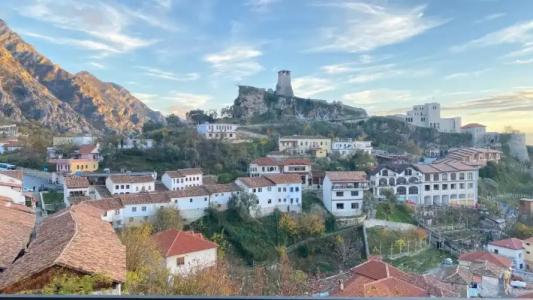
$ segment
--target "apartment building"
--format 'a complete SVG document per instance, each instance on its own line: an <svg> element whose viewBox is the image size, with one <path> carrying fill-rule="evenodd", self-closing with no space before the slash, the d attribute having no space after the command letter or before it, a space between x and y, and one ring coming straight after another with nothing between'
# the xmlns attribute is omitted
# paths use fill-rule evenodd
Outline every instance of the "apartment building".
<svg viewBox="0 0 533 300"><path fill-rule="evenodd" d="M179 169L175 171L167 171L162 175L161 180L167 189L172 190L180 190L191 187L199 186L203 184L203 171L199 168L189 168L185 169Z"/></svg>
<svg viewBox="0 0 533 300"><path fill-rule="evenodd" d="M365 172L357 171L343 171L341 172L326 172L323 183L323 199L324 205L335 217L352 217L362 215L364 192L369 189L369 182Z"/></svg>
<svg viewBox="0 0 533 300"><path fill-rule="evenodd" d="M206 123L201 124L197 125L197 132L201 135L208 139L222 139L233 140L237 138L237 133L236 133L238 126L237 124L221 123Z"/></svg>
<svg viewBox="0 0 533 300"><path fill-rule="evenodd" d="M440 104L434 102L432 103L426 103L421 105L417 105L413 106L412 110L408 111L405 117L405 121L410 124L421 127L434 128L441 132L457 133L461 132L461 117L445 118L441 118L441 111Z"/></svg>
<svg viewBox="0 0 533 300"><path fill-rule="evenodd" d="M240 187L243 191L257 196L258 200L256 210L250 212L255 216L262 216L270 214L277 209L283 212L293 212L297 213L301 212L302 206L302 185L300 176L296 174L270 174L257 177L241 177L236 180L235 184Z"/></svg>
<svg viewBox="0 0 533 300"><path fill-rule="evenodd" d="M372 149L371 141L359 141L352 139L337 139L332 142L332 147L331 151L337 154L342 157L350 156L358 152L363 152L367 154L371 154L373 147Z"/></svg>
<svg viewBox="0 0 533 300"><path fill-rule="evenodd" d="M376 167L370 173L370 180L374 196L380 199L383 199L386 189L392 191L396 196L399 201L405 202L420 203L420 187L422 179L422 173L420 172L410 164L384 164Z"/></svg>
<svg viewBox="0 0 533 300"><path fill-rule="evenodd" d="M108 190L112 195L121 194L133 194L147 192L151 192L155 191L155 180L154 176L148 175L139 175L141 176L134 175L122 174L118 175L111 175L106 178L105 185Z"/></svg>
<svg viewBox="0 0 533 300"><path fill-rule="evenodd" d="M486 148L477 148L472 147L468 148L454 148L449 150L447 155L442 159L436 162L449 162L458 161L467 164L481 167L486 166L489 161L498 162L501 160L502 152L497 150Z"/></svg>
<svg viewBox="0 0 533 300"><path fill-rule="evenodd" d="M331 152L331 139L322 137L310 136L299 136L295 135L293 136L280 137L278 141L278 148L280 152L284 152L293 155L311 155L315 157L324 157Z"/></svg>

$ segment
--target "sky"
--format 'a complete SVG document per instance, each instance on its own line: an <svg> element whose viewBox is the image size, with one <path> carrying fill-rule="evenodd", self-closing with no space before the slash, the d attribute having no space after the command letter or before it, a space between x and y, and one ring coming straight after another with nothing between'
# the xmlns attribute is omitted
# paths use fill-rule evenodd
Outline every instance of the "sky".
<svg viewBox="0 0 533 300"><path fill-rule="evenodd" d="M293 88L297 96L336 101L366 109L370 115L384 115L404 112L413 105L426 102L440 102L445 116L462 116L463 123L476 122L488 125L488 130L501 131L508 126L530 134L529 143L533 143L533 0L407 0L403 1L277 0L176 0L118 1L4 0L0 2L0 18L44 55L70 72L89 71L102 80L119 83L152 108L166 114L174 113L181 115L194 108L218 109L232 104L237 95L237 85L249 85L274 89L279 69L291 70Z"/></svg>

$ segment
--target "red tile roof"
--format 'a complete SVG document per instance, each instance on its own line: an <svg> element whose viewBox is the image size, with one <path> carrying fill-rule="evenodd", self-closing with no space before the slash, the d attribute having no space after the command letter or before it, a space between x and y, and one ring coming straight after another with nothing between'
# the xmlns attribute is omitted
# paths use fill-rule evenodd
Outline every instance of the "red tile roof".
<svg viewBox="0 0 533 300"><path fill-rule="evenodd" d="M367 297L424 297L429 296L427 291L408 282L399 279L394 277L389 277L365 284L364 285L364 296Z"/></svg>
<svg viewBox="0 0 533 300"><path fill-rule="evenodd" d="M241 182L249 188L253 188L264 187L272 186L276 185L274 183L263 176L258 176L260 177L239 177L237 180Z"/></svg>
<svg viewBox="0 0 533 300"><path fill-rule="evenodd" d="M294 184L301 183L302 181L300 175L296 174L271 174L267 175L264 175L265 178L269 180L275 184Z"/></svg>
<svg viewBox="0 0 533 300"><path fill-rule="evenodd" d="M87 201L86 203L90 205L98 208L105 211L120 209L124 207L120 198L104 198L99 200Z"/></svg>
<svg viewBox="0 0 533 300"><path fill-rule="evenodd" d="M25 249L28 243L35 224L35 215L31 209L23 205L13 203L9 200L4 199L0 199L0 269L3 269L13 262L22 250Z"/></svg>
<svg viewBox="0 0 533 300"><path fill-rule="evenodd" d="M181 178L186 176L197 175L202 175L203 173L201 168L188 168L186 169L179 169L175 171L166 171L165 174L166 174L171 178Z"/></svg>
<svg viewBox="0 0 533 300"><path fill-rule="evenodd" d="M6 175L6 176L14 178L20 181L24 180L23 179L23 171L21 170L3 170L5 171L0 171L0 174Z"/></svg>
<svg viewBox="0 0 533 300"><path fill-rule="evenodd" d="M165 257L169 257L179 255L210 249L217 248L217 244L206 239L204 237L201 233L197 233L190 231L180 231L173 229L169 229L164 231L157 233L152 236L153 241L155 242L161 253Z"/></svg>
<svg viewBox="0 0 533 300"><path fill-rule="evenodd" d="M195 186L193 187L189 187L182 190L178 190L170 191L166 192L169 198L173 199L174 198L197 197L195 196L207 196L209 195L209 191L203 186Z"/></svg>
<svg viewBox="0 0 533 300"><path fill-rule="evenodd" d="M469 123L471 124L467 124L461 127L461 129L477 128L481 127L485 128L487 126L477 123Z"/></svg>
<svg viewBox="0 0 533 300"><path fill-rule="evenodd" d="M237 179L249 188L267 187L272 186L279 184L296 184L301 183L300 175L296 174L271 174L269 175L264 175L257 177L240 177Z"/></svg>
<svg viewBox="0 0 533 300"><path fill-rule="evenodd" d="M125 282L126 276L126 251L110 224L101 219L101 210L85 203L81 203L56 213L44 219L42 223L37 227L35 240L30 243L27 253L6 269L0 276L0 291L8 289L19 282L33 277L46 270L55 266L71 269L84 274L102 274L117 282Z"/></svg>
<svg viewBox="0 0 533 300"><path fill-rule="evenodd" d="M120 199L123 205L149 204L150 203L169 203L170 199L168 194L163 192L164 193L148 193L130 194L126 194L116 195L116 198Z"/></svg>
<svg viewBox="0 0 533 300"><path fill-rule="evenodd" d="M336 182L341 181L345 182L343 181L358 182L367 181L367 176L365 172L361 171L326 171L325 175L332 181Z"/></svg>
<svg viewBox="0 0 533 300"><path fill-rule="evenodd" d="M91 144L84 144L86 145L81 145L79 148L79 153L82 154L90 154L95 150L97 150L97 145Z"/></svg>
<svg viewBox="0 0 533 300"><path fill-rule="evenodd" d="M64 177L64 182L66 187L70 189L81 188L88 188L90 184L89 183L88 179L86 177L74 176L66 176L68 177Z"/></svg>
<svg viewBox="0 0 533 300"><path fill-rule="evenodd" d="M111 175L108 177L113 183L117 184L138 183L148 183L153 182L156 180L150 175Z"/></svg>
<svg viewBox="0 0 533 300"><path fill-rule="evenodd" d="M522 240L515 238L509 238L511 239L506 239L502 240L494 241L489 242L489 245L515 250L519 250L523 249L523 245Z"/></svg>
<svg viewBox="0 0 533 300"><path fill-rule="evenodd" d="M478 251L480 252L475 252L465 253L459 256L459 261L478 262L488 262L500 267L508 268L512 266L512 261L505 257L488 252Z"/></svg>

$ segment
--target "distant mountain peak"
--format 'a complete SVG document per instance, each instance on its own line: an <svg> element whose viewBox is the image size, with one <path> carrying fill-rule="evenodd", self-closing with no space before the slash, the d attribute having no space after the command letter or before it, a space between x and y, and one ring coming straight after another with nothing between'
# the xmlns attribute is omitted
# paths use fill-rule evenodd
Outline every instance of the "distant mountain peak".
<svg viewBox="0 0 533 300"><path fill-rule="evenodd" d="M39 121L50 128L60 131L84 132L91 131L109 131L126 133L132 131L140 131L145 121L165 122L163 115L150 109L141 101L133 96L129 91L117 84L102 81L87 71L81 71L75 74L70 73L41 54L8 27L6 23L0 19L0 51L4 51L0 63L0 75L4 76L0 84L0 115L9 118L19 121L32 120Z"/></svg>

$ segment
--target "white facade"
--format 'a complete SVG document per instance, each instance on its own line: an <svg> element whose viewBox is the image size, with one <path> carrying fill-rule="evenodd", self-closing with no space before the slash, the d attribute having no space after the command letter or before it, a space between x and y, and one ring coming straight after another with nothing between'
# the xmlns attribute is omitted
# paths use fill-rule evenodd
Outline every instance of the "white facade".
<svg viewBox="0 0 533 300"><path fill-rule="evenodd" d="M447 118L441 118L440 105L439 103L427 103L422 105L415 105L412 110L408 111L405 118L406 122L407 122L416 126L423 127L434 128L441 132L446 132L457 133L461 132L461 117Z"/></svg>
<svg viewBox="0 0 533 300"><path fill-rule="evenodd" d="M217 261L217 251L216 247L211 249L208 249L184 254L167 257L165 259L166 266L170 273L177 275L186 276L194 273L200 270L210 267L215 266Z"/></svg>
<svg viewBox="0 0 533 300"><path fill-rule="evenodd" d="M385 190L389 190L393 192L399 201L403 202L407 201L415 203L420 203L420 198L422 174L411 165L405 165L397 164L399 165L382 166L378 166L371 175L371 184L374 196L380 199L384 197Z"/></svg>
<svg viewBox="0 0 533 300"><path fill-rule="evenodd" d="M278 143L279 151L288 153L292 155L303 155L311 153L312 151L321 150L325 152L326 154L331 152L331 139L327 138L306 136L289 136L285 137L279 137Z"/></svg>
<svg viewBox="0 0 533 300"><path fill-rule="evenodd" d="M236 131L238 127L238 124L220 123L206 123L201 124L197 125L197 132L201 135L208 139L236 139L237 137Z"/></svg>
<svg viewBox="0 0 533 300"><path fill-rule="evenodd" d="M251 162L249 166L249 173L250 177L258 177L262 175L277 174L296 174L300 176L303 188L309 188L312 184L312 164L310 160L306 159L296 159L294 158L280 159L268 157L262 157Z"/></svg>
<svg viewBox="0 0 533 300"><path fill-rule="evenodd" d="M8 198L13 202L19 204L25 204L25 197L22 191L22 180L5 174L0 173L0 196ZM16 171L6 171L6 173L13 172L18 172Z"/></svg>
<svg viewBox="0 0 533 300"><path fill-rule="evenodd" d="M152 176L146 175L141 176L121 175L112 175L107 177L105 183L106 187L110 193L114 195L119 194L133 194L145 192L151 192L155 191L155 180Z"/></svg>
<svg viewBox="0 0 533 300"><path fill-rule="evenodd" d="M80 146L83 145L92 144L96 143L96 137L92 136L76 136L72 137L53 137L53 146L57 146L67 144L72 144Z"/></svg>
<svg viewBox="0 0 533 300"><path fill-rule="evenodd" d="M364 191L369 189L368 181L366 179L366 174L363 172L326 172L326 173L323 183L323 200L325 208L329 211L336 217L344 218L347 217L353 217L361 215L363 211L363 207Z"/></svg>
<svg viewBox="0 0 533 300"><path fill-rule="evenodd" d="M509 259L513 262L513 268L516 270L524 270L525 266L524 256L523 249L518 250L501 247L489 244L488 243L487 249L489 252L497 254L505 257Z"/></svg>
<svg viewBox="0 0 533 300"><path fill-rule="evenodd" d="M461 128L463 133L467 133L471 135L472 139L473 145L477 145L484 144L485 137L486 133L486 126L479 124L467 124Z"/></svg>
<svg viewBox="0 0 533 300"><path fill-rule="evenodd" d="M430 205L460 205L473 206L477 204L478 200L478 169L466 171L455 170L436 172L422 172L421 195L419 204Z"/></svg>
<svg viewBox="0 0 533 300"><path fill-rule="evenodd" d="M358 141L351 139L337 139L332 142L332 153L336 153L342 157L349 156L354 154L359 151L369 154L371 154L372 150L371 141Z"/></svg>
<svg viewBox="0 0 533 300"><path fill-rule="evenodd" d="M162 183L171 191L180 190L187 188L199 186L203 185L203 174L201 169L180 169L176 171L168 171L163 174L161 178Z"/></svg>
<svg viewBox="0 0 533 300"><path fill-rule="evenodd" d="M132 138L128 138L120 142L122 143L118 145L119 149L139 149L143 150L148 149L154 148L153 147L155 143L153 139Z"/></svg>

